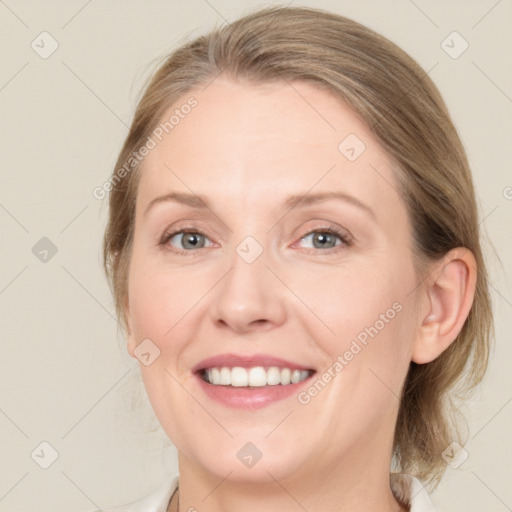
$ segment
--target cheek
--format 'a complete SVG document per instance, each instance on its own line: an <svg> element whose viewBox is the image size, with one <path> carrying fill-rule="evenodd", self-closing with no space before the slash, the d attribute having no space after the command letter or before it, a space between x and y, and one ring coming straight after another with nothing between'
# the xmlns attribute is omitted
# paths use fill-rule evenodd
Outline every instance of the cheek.
<svg viewBox="0 0 512 512"><path fill-rule="evenodd" d="M391 308L399 294L391 276L390 268L381 260L378 267L370 264L350 265L327 268L310 268L308 275L304 274L299 277L290 278L293 290L306 307L301 308L297 306L296 311L303 311L301 315L303 319L310 317L311 322L317 322L317 332L333 346L364 331L365 328L379 320L379 316Z"/></svg>
<svg viewBox="0 0 512 512"><path fill-rule="evenodd" d="M333 363L341 356L347 368L346 374L359 375L354 381L360 378L377 380L370 370L382 377L392 389L396 389L409 362L413 338L413 294L408 293L415 287L414 270L405 260L398 265L396 259L389 257L357 268L353 266L328 271L328 278L319 274L310 276L301 289L303 300L315 314L308 312L302 314L303 319L308 318L308 330L319 333L315 340Z"/></svg>
<svg viewBox="0 0 512 512"><path fill-rule="evenodd" d="M129 306L132 326L135 333L148 338L158 340L171 336L174 327L192 306L197 303L200 291L195 280L185 272L166 272L159 268L152 267L151 262L133 259L129 280Z"/></svg>
<svg viewBox="0 0 512 512"><path fill-rule="evenodd" d="M323 293L316 293L316 312L329 329L323 327L315 317L307 322L311 333L313 324L317 325L315 341L325 355L326 364L319 373L312 385L300 398L300 404L306 404L312 415L329 428L334 440L339 428L346 434L357 437L365 424L369 429L378 426L384 416L392 412L397 405L401 386L409 365L412 342L413 324L411 320L411 300L406 296L410 289L405 275L403 281L388 271L351 273L333 280L323 288ZM343 410L339 416L332 413L336 410Z"/></svg>

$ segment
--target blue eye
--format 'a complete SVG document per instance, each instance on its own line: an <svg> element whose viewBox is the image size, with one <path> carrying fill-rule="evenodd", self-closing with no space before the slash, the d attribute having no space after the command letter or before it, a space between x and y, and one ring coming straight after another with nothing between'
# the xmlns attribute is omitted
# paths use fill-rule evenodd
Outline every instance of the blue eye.
<svg viewBox="0 0 512 512"><path fill-rule="evenodd" d="M173 232L164 234L159 243L160 246L165 247L172 246L171 250L177 254L184 255L194 255L196 250L202 249L207 247L205 240L209 240L204 234L190 228L186 228ZM347 247L353 245L350 237L342 233L332 226L311 231L299 239L303 241L311 237L314 245L313 249L332 249L341 245ZM182 249L169 243L174 239L179 240L182 245ZM342 243L335 243L338 238Z"/></svg>
<svg viewBox="0 0 512 512"><path fill-rule="evenodd" d="M333 227L329 227L316 230L312 231L303 237L302 236L301 240L305 240L310 237L312 237L313 245L318 244L313 248L325 248L330 249L338 246L341 244L336 244L336 237L345 245L350 247L351 243L347 236L344 235L335 228Z"/></svg>
<svg viewBox="0 0 512 512"><path fill-rule="evenodd" d="M182 251L179 248L175 251L181 254L190 253L191 251L205 247L205 242L206 236L203 234L196 231L191 231L181 230L166 234L165 234L161 241L161 245L167 245L173 238L177 238L181 237L181 242L186 251Z"/></svg>

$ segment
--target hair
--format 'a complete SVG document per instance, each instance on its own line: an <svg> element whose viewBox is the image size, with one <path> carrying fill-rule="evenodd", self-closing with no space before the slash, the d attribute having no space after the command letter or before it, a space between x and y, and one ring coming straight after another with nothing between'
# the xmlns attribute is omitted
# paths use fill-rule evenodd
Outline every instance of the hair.
<svg viewBox="0 0 512 512"><path fill-rule="evenodd" d="M446 467L441 453L459 436L455 427L453 395L466 396L481 382L487 367L494 330L487 274L480 243L480 227L472 178L466 154L440 93L426 72L401 48L369 28L343 16L313 8L268 7L254 12L183 44L167 57L146 85L112 175L108 219L103 242L103 265L114 297L117 314L123 329L127 329L125 314L138 182L143 165L132 157L149 137L168 108L193 89L207 84L222 73L229 78L257 85L278 81L305 81L329 91L357 113L395 163L400 195L406 205L413 232L413 260L419 282L428 263L435 262L453 248L464 247L473 252L477 267L476 288L472 307L457 338L438 358L426 364L411 363L404 383L395 430L392 462L400 470L414 475L433 489L438 484ZM129 160L129 172L119 173Z"/></svg>

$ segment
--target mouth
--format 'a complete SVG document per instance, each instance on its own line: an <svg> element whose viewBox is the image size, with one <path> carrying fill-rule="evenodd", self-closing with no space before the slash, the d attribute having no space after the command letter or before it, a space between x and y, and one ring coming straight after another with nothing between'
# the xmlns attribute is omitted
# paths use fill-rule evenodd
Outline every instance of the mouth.
<svg viewBox="0 0 512 512"><path fill-rule="evenodd" d="M234 388L244 388L253 389L270 387L275 386L289 386L303 382L312 376L316 371L312 369L294 369L286 367L271 366L267 367L261 366L256 366L247 368L239 366L229 367L225 366L221 366L207 368L201 369L196 372L203 381L213 386L220 386Z"/></svg>
<svg viewBox="0 0 512 512"><path fill-rule="evenodd" d="M227 407L253 410L279 402L298 394L302 388L309 384L313 375L318 372L314 369L295 361L288 360L271 354L248 354L224 353L203 360L195 365L191 370L202 393L210 399Z"/></svg>
<svg viewBox="0 0 512 512"><path fill-rule="evenodd" d="M224 406L236 409L255 410L298 396L302 388L310 383L312 377L316 372L315 370L293 369L286 367L238 367L211 367L198 370L194 372L198 384L205 396Z"/></svg>

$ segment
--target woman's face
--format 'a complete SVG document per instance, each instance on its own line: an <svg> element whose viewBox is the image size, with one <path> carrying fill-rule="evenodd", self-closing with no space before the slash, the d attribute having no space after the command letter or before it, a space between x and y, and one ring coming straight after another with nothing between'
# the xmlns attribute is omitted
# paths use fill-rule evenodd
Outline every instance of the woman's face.
<svg viewBox="0 0 512 512"><path fill-rule="evenodd" d="M180 464L224 478L269 481L268 470L277 480L316 472L319 467L337 468L343 460L356 472L370 465L387 470L400 390L411 359L412 346L418 326L415 301L417 281L412 263L411 232L405 205L398 195L390 160L368 129L347 107L327 92L305 82L248 85L219 78L203 90L195 90L172 106L161 121L166 122L177 108L182 114L167 135L154 138L156 145L145 158L138 191L133 246L129 274L129 353L141 360L141 371L150 401L163 428L179 451ZM261 370L221 371L222 378L233 378L234 386L207 384L195 370L207 358L226 355L257 356L254 361L221 360L212 366L275 367L267 376ZM315 370L314 374L299 383L246 387L243 378L288 378L286 367ZM198 101L193 108L180 109L191 95ZM259 360L258 356L278 357L282 362ZM180 193L183 202L165 196ZM320 194L339 194L320 201Z"/></svg>

